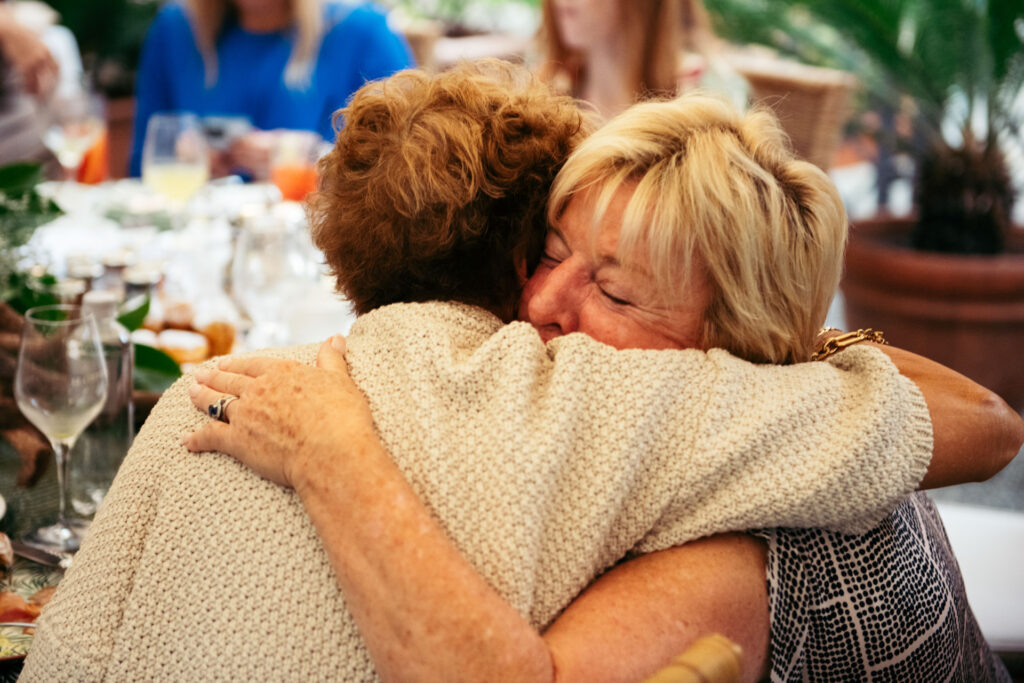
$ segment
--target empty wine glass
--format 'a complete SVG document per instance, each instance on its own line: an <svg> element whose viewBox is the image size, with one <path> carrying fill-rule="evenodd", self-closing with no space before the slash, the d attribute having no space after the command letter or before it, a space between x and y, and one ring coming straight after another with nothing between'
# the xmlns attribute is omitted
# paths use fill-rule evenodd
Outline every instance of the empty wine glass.
<svg viewBox="0 0 1024 683"><path fill-rule="evenodd" d="M180 206L194 195L208 181L210 174L210 162L208 146L198 118L193 114L185 112L162 112L151 115L147 126L142 155L142 179L145 184Z"/></svg>
<svg viewBox="0 0 1024 683"><path fill-rule="evenodd" d="M21 337L14 389L17 403L22 412L49 440L55 453L59 496L57 520L55 524L43 527L29 534L26 541L57 553L68 553L76 551L81 540L79 530L70 524L66 515L70 452L80 434L99 413L105 403L108 387L107 372L98 329L94 318L80 307L71 305L55 305L32 308L27 311Z"/></svg>
<svg viewBox="0 0 1024 683"><path fill-rule="evenodd" d="M106 131L103 102L99 95L83 90L67 95L57 96L50 106L51 120L42 137L44 144L53 152L62 168L65 179L74 179L87 153L102 138Z"/></svg>
<svg viewBox="0 0 1024 683"><path fill-rule="evenodd" d="M288 324L288 310L316 283L319 272L317 259L306 232L279 216L264 215L251 218L243 225L237 237L231 271L232 291L235 299L254 323L247 340L250 349L288 344L291 339Z"/></svg>

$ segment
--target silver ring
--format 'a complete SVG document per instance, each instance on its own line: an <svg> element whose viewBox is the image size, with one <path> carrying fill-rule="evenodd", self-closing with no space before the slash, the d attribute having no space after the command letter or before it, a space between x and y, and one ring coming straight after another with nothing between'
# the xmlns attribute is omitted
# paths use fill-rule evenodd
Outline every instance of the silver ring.
<svg viewBox="0 0 1024 683"><path fill-rule="evenodd" d="M209 404L208 409L208 413L211 418L227 423L229 422L227 418L226 411L227 406L233 401L237 400L238 396L223 396L213 403Z"/></svg>

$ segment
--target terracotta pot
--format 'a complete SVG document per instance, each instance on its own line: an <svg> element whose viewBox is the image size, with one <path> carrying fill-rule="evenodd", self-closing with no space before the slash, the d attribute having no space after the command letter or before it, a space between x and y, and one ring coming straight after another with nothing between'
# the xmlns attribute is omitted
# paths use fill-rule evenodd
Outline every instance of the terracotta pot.
<svg viewBox="0 0 1024 683"><path fill-rule="evenodd" d="M845 300L846 325L850 329L869 327L883 330L892 343L952 367L999 394L1018 411L1024 412L1024 303L1024 241L1019 234L1011 237L1009 253L996 256L965 256L916 251L908 247L911 220L876 220L859 222L852 229L846 255L846 269L841 287Z"/></svg>

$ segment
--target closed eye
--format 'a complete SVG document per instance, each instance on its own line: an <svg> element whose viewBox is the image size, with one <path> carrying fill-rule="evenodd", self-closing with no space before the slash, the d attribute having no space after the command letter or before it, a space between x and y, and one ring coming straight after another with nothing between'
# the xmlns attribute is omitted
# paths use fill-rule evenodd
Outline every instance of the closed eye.
<svg viewBox="0 0 1024 683"><path fill-rule="evenodd" d="M543 265L552 266L558 265L563 260L552 255L546 250L542 255L540 261Z"/></svg>
<svg viewBox="0 0 1024 683"><path fill-rule="evenodd" d="M632 305L632 302L615 296L610 293L606 290L599 287L600 290L605 297L612 302L618 305L624 306L628 306Z"/></svg>

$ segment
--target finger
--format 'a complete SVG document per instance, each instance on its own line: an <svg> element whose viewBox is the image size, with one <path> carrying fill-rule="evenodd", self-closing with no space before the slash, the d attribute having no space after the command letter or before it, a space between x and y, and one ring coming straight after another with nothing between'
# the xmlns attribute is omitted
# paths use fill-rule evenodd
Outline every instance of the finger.
<svg viewBox="0 0 1024 683"><path fill-rule="evenodd" d="M194 384L189 391L190 398L196 408L205 414L210 415L210 406L226 396L231 394L222 393L209 388L201 384ZM230 415L234 407L235 401L231 401L224 409L223 416L224 420L230 422Z"/></svg>
<svg viewBox="0 0 1024 683"><path fill-rule="evenodd" d="M201 368L194 373L196 382L216 391L240 397L254 380L252 377L210 368Z"/></svg>
<svg viewBox="0 0 1024 683"><path fill-rule="evenodd" d="M233 446L231 437L232 433L229 425L221 422L213 421L196 431L186 435L181 442L190 452L202 452L211 451L222 452L230 454Z"/></svg>
<svg viewBox="0 0 1024 683"><path fill-rule="evenodd" d="M228 356L218 361L217 367L221 370L251 377L258 377L277 367L290 365L291 361L261 356Z"/></svg>
<svg viewBox="0 0 1024 683"><path fill-rule="evenodd" d="M322 369L335 372L348 373L348 367L345 357L346 343L344 335L335 335L321 344L317 357L317 366Z"/></svg>

